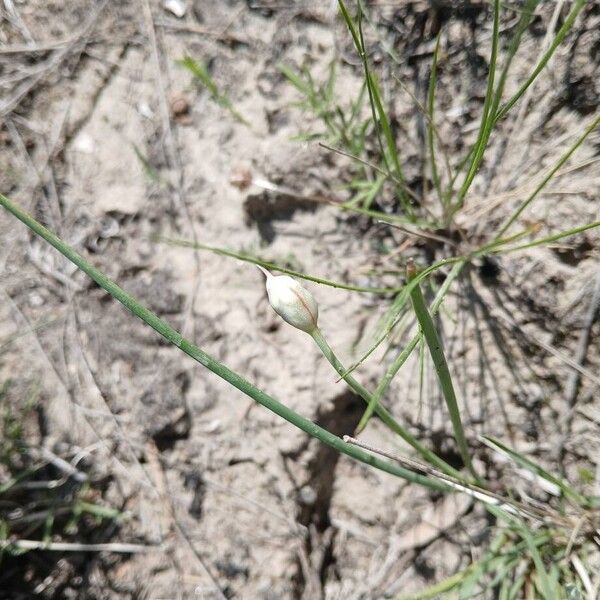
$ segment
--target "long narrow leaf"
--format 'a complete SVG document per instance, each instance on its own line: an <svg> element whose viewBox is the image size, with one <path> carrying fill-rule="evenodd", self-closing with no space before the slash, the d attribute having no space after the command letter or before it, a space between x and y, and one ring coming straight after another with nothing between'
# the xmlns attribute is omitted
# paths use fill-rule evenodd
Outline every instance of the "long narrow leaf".
<svg viewBox="0 0 600 600"><path fill-rule="evenodd" d="M313 276L308 274L283 267L275 263L270 262L251 255L204 244L161 236L154 236L153 240L176 246L207 251L220 255L229 257L261 266L270 270L274 270L283 273L309 281L335 288L351 291L367 293L384 294L399 292L403 288L366 287L356 286Z"/></svg>
<svg viewBox="0 0 600 600"><path fill-rule="evenodd" d="M135 315L177 348L260 404L298 428L333 448L359 461L391 474L436 490L447 490L446 486L438 482L376 457L351 445L297 413L261 390L189 341L164 321L117 285L72 248L28 214L0 193L0 205L31 229L34 233L44 239Z"/></svg>
<svg viewBox="0 0 600 600"><path fill-rule="evenodd" d="M442 192L441 183L437 167L435 152L434 137L435 126L434 125L434 115L435 93L437 78L437 67L440 43L440 35L438 34L432 62L430 78L427 99L427 112L428 116L427 133L432 179L440 202L444 205L444 198Z"/></svg>
<svg viewBox="0 0 600 600"><path fill-rule="evenodd" d="M481 163L487 144L495 116L491 112L494 94L494 84L499 38L499 28L500 0L494 0L494 15L491 53L487 87L481 122L473 156L465 179L458 194L455 210L462 206L465 196L471 185Z"/></svg>
<svg viewBox="0 0 600 600"><path fill-rule="evenodd" d="M495 238L497 241L519 217L522 213L531 203L557 172L569 159L573 153L577 150L594 129L600 125L600 114L598 114L586 128L583 133L569 149L564 153L529 196L525 199L500 228Z"/></svg>
<svg viewBox="0 0 600 600"><path fill-rule="evenodd" d="M178 64L188 70L198 82L206 88L215 102L230 112L234 118L246 126L250 127L250 123L237 111L228 97L219 90L206 68L202 63L188 56L177 61Z"/></svg>
<svg viewBox="0 0 600 600"><path fill-rule="evenodd" d="M575 20L579 13L586 4L586 0L576 0L564 23L556 35L550 47L545 53L528 78L517 91L498 112L494 117L494 124L505 116L526 91L544 68L573 25Z"/></svg>
<svg viewBox="0 0 600 600"><path fill-rule="evenodd" d="M442 459L423 445L405 428L396 421L384 407L380 405L376 405L376 413L385 425L411 446L430 464L435 466L444 473L460 479L461 474ZM312 332L312 336L324 355L337 372L348 384L368 405L373 405L372 394L353 377L345 374L346 369L340 362L319 329L317 328Z"/></svg>
<svg viewBox="0 0 600 600"><path fill-rule="evenodd" d="M387 167L388 171L393 171L400 182L399 189L399 197L407 214L412 215L413 211L405 191L406 185L394 137L382 100L377 79L370 69L362 29L362 8L358 6L358 28L354 23L343 1L337 0L343 17L350 32L362 63L371 107L372 117L381 153ZM383 143L382 132L386 142L386 148Z"/></svg>
<svg viewBox="0 0 600 600"><path fill-rule="evenodd" d="M446 359L433 321L425 302L418 282L411 292L411 297L414 310L429 348L436 370L447 406L454 432L454 436L465 465L476 479L479 480L472 463L464 431L452 380ZM416 272L414 268L408 270L409 279L415 278Z"/></svg>

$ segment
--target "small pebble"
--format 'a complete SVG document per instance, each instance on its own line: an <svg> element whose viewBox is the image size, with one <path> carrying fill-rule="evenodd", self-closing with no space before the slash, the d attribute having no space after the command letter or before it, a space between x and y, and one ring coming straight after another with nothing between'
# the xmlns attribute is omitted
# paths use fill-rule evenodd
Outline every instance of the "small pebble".
<svg viewBox="0 0 600 600"><path fill-rule="evenodd" d="M186 4L181 0L166 0L163 4L164 9L172 13L176 18L181 18L186 15L187 8Z"/></svg>

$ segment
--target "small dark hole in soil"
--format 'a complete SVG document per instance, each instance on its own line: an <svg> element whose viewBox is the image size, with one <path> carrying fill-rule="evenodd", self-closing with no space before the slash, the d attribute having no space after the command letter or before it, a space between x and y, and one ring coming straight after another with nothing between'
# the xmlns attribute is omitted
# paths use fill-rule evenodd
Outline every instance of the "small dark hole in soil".
<svg viewBox="0 0 600 600"><path fill-rule="evenodd" d="M203 515L204 503L207 489L206 482L200 472L192 472L185 475L184 484L187 489L193 490L193 497L188 509L189 513L197 520L201 519Z"/></svg>
<svg viewBox="0 0 600 600"><path fill-rule="evenodd" d="M415 559L414 564L415 571L426 580L433 580L435 576L435 568L429 564L427 560L421 556L417 556Z"/></svg>
<svg viewBox="0 0 600 600"><path fill-rule="evenodd" d="M571 266L575 266L580 262L589 256L589 254L593 248L593 245L587 239L583 239L580 243L570 247L562 247L553 249L554 253L559 260L564 263Z"/></svg>
<svg viewBox="0 0 600 600"><path fill-rule="evenodd" d="M498 278L501 271L499 263L496 259L488 257L484 257L478 268L479 277L485 285L494 285L498 283Z"/></svg>
<svg viewBox="0 0 600 600"><path fill-rule="evenodd" d="M168 450L172 450L178 440L187 439L191 428L191 416L186 410L182 416L177 420L171 423L167 423L163 428L158 431L156 431L152 437L155 443L157 448L160 452L164 452Z"/></svg>
<svg viewBox="0 0 600 600"><path fill-rule="evenodd" d="M585 75L576 79L567 82L565 91L566 95L566 103L571 109L582 115L586 115L595 111L600 101L600 97L597 90L594 78L590 76Z"/></svg>
<svg viewBox="0 0 600 600"><path fill-rule="evenodd" d="M464 463L460 454L448 437L443 431L438 433L433 433L431 437L433 449L437 455L455 469L459 470L464 467Z"/></svg>

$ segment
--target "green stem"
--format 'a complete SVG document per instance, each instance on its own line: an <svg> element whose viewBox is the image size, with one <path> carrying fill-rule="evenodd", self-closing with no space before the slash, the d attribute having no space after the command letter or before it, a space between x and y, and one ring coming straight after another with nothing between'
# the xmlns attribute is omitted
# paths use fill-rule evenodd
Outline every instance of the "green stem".
<svg viewBox="0 0 600 600"><path fill-rule="evenodd" d="M555 174L567 161L596 127L600 126L600 115L598 115L590 124L576 141L560 158L553 167L541 181L531 194L526 198L500 229L496 235L494 242L504 235L504 234L536 197L539 193L553 177Z"/></svg>
<svg viewBox="0 0 600 600"><path fill-rule="evenodd" d="M359 461L391 474L436 490L445 491L449 489L442 483L413 472L375 456L345 442L336 436L307 419L276 400L187 340L178 332L126 292L92 265L72 248L7 198L0 193L0 205L31 229L37 235L44 239L91 278L102 288L168 341L205 367L260 404L298 428L333 448Z"/></svg>
<svg viewBox="0 0 600 600"><path fill-rule="evenodd" d="M385 294L398 292L398 288L378 287L366 287L356 286L313 276L299 271L293 270L248 254L232 251L227 249L189 241L157 235L152 237L150 240L176 246L200 250L208 251L218 255L234 258L246 262L259 265L270 270L276 271L309 281L339 289L364 293Z"/></svg>
<svg viewBox="0 0 600 600"><path fill-rule="evenodd" d="M562 26L555 37L551 45L545 53L528 78L521 86L518 90L494 116L494 125L505 116L526 91L544 68L573 25L575 20L579 13L585 5L586 0L576 0L570 12L567 16Z"/></svg>
<svg viewBox="0 0 600 600"><path fill-rule="evenodd" d="M439 199L442 204L442 208L445 210L444 202L439 174L437 168L435 152L434 135L435 130L434 119L435 92L437 77L437 67L440 43L441 35L438 34L432 62L430 78L427 99L427 113L428 117L427 130L427 138L430 157L430 164L432 179ZM451 180L451 173L448 172L449 180Z"/></svg>
<svg viewBox="0 0 600 600"><path fill-rule="evenodd" d="M417 332L408 344L396 358L387 370L375 391L370 402L357 427L357 433L363 430L377 408L381 399L386 392L396 374L412 353L422 336L422 332ZM451 284L461 271L465 263L464 262L455 264L437 294L431 306L431 314L435 314L442 302Z"/></svg>
<svg viewBox="0 0 600 600"><path fill-rule="evenodd" d="M455 212L462 207L465 196L469 189L478 170L484 155L490 135L493 123L493 115L490 114L493 101L494 91L494 83L499 41L499 28L500 0L494 0L494 10L492 43L488 81L481 122L478 138L476 143L472 161L469 167L469 170L458 194L456 205L452 211Z"/></svg>
<svg viewBox="0 0 600 600"><path fill-rule="evenodd" d="M456 477L463 480L462 474L420 443L414 436L398 423L384 407L379 404L375 405L375 412L387 427L399 436L416 450L429 464L434 465L446 474ZM370 406L373 402L373 397L370 392L359 383L353 376L346 374L346 370L329 345L319 328L316 328L311 335L325 357L342 378L346 381L353 391L357 394Z"/></svg>
<svg viewBox="0 0 600 600"><path fill-rule="evenodd" d="M449 369L436 328L425 302L419 284L412 287L411 298L416 315L429 348L449 412L454 432L454 436L459 448L464 463L478 482L480 481L473 467L461 420L457 401ZM408 270L408 279L412 280L417 276L414 267Z"/></svg>

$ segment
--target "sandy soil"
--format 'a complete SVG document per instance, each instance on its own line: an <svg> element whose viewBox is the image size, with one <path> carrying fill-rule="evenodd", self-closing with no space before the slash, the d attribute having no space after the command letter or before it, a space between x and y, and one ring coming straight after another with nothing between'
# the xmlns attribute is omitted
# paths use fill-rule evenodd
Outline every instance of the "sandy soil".
<svg viewBox="0 0 600 600"><path fill-rule="evenodd" d="M293 136L322 128L311 113L294 105L300 95L281 75L277 65L308 66L316 80L324 80L330 60L340 61L337 89L340 98L354 98L361 88L359 63L333 2L249 2L188 0L186 14L178 19L157 0L114 2L17 1L0 28L1 58L0 190L27 208L135 296L216 357L298 411L340 435L353 431L363 406L337 379L308 336L284 325L267 305L261 273L248 263L153 241L152 236L163 235L253 253L318 276L363 285L396 285L408 255L427 263L446 252L392 229L304 198L316 195L343 198L351 161ZM16 593L69 598L382 598L417 589L454 573L480 553L490 535L490 520L469 498L436 496L329 452L169 347L48 247L3 213L0 217L0 342L35 325L0 354L0 375L18 382L11 405L18 412L22 389L37 381L43 394L30 425L34 441L70 458L84 449L86 468L101 485L98 501L124 510L130 518L117 529L102 529L102 541L138 542L161 549L127 558L101 554L80 558L41 554L32 581L10 579ZM591 492L581 472L600 473L598 321L588 327L590 308L598 281L598 234L593 230L559 246L510 255L467 269L446 302L441 325L474 448L478 432L495 435ZM411 186L422 195L423 118L410 95L424 101L435 36L443 24L438 128L451 157L458 157L475 137L485 89L491 25L482 2L405 2L371 7L379 28L368 30L370 48L395 114ZM599 105L599 9L592 4L513 119L502 124L460 220L471 244L484 240L567 147ZM547 233L599 219L598 132L592 135L524 218ZM322 329L344 362L350 364L367 345L391 298L309 285L319 302ZM386 406L448 460L459 461L432 367L424 373L424 390L419 394L416 358L405 366L386 397ZM555 3L545 6L526 35L506 90L514 91L539 54ZM202 60L250 127L238 122L175 62L187 55ZM543 501L544 492L498 456L480 449L479 467L502 488L515 486ZM362 382L373 388L390 358L379 351L357 371ZM300 198L230 183L240 173L293 189ZM375 420L364 439L406 452ZM591 331L586 356L578 355L582 331ZM502 25L509 32L516 18L507 12ZM586 369L577 382L572 362ZM433 205L433 195L425 189L424 202Z"/></svg>

